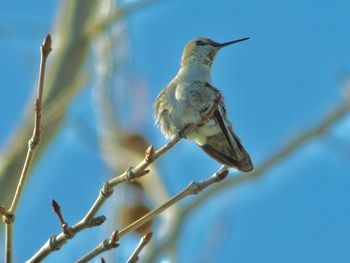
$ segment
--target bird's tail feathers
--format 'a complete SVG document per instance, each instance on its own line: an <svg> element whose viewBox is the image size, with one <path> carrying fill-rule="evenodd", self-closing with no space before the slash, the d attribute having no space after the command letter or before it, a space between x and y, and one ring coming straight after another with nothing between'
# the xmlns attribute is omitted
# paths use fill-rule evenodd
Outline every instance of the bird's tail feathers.
<svg viewBox="0 0 350 263"><path fill-rule="evenodd" d="M232 131L232 139L230 145L227 141L223 133L218 134L207 138L207 142L203 145L199 145L207 154L221 163L232 167L236 167L238 169L243 172L248 172L253 170L253 164L249 155L247 151L245 150L238 137Z"/></svg>

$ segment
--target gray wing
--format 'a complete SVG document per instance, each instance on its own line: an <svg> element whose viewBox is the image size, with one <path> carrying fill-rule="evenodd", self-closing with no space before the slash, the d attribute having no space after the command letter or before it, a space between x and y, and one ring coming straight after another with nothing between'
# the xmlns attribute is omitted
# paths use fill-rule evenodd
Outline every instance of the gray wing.
<svg viewBox="0 0 350 263"><path fill-rule="evenodd" d="M227 119L225 107L223 101L216 110L213 115L216 121L220 128L221 132L215 135L208 137L205 145L199 145L205 152L213 158L222 163L229 166L235 167L242 171L247 172L253 170L253 165L250 157L248 153L243 146L238 136L234 132L230 123ZM218 93L220 92L214 88Z"/></svg>

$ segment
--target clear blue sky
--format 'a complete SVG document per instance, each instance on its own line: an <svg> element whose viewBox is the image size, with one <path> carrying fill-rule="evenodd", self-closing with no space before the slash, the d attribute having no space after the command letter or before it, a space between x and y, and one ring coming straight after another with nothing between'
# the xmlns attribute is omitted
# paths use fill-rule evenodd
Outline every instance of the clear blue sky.
<svg viewBox="0 0 350 263"><path fill-rule="evenodd" d="M187 41L199 36L209 37L219 42L249 36L251 40L221 50L213 66L213 82L224 94L230 117L243 141L257 164L290 140L295 134L314 125L337 103L341 101L341 80L350 70L350 29L349 24L350 2L345 0L329 1L276 1L235 1L184 0L180 1L162 1L128 17L127 30L131 45L130 71L147 83L150 99L149 108L145 109L147 120L138 128L157 146L165 141L158 129L153 126L151 115L151 102L176 73L182 50ZM225 192L202 207L191 216L182 230L179 252L179 262L234 262L238 263L261 262L323 262L347 262L350 257L350 197L349 156L342 155L329 146L331 141L326 138L308 144L263 177ZM57 219L51 211L50 200L54 197L62 203L70 222L78 220L91 202L108 172L100 156L83 140L74 127L74 121L81 118L90 121L93 127L92 93L88 88L78 96L61 131L34 172L26 190L26 201L21 203L16 222L16 259L21 262L40 246L51 234L59 231ZM0 70L2 79L0 103L0 147L19 122L36 78L38 59L38 44L51 28L58 1L15 2L3 3L0 12ZM202 180L219 166L190 142L183 142L159 162L168 191L174 195L190 180ZM48 262L71 261L82 255L76 244L95 244L104 236L88 230L58 254L53 255ZM350 122L348 117L332 130L332 136L337 136L350 143ZM84 176L84 188L77 194L73 194L77 176ZM164 165L171 158L175 169ZM30 233L35 233L35 239L27 240Z"/></svg>

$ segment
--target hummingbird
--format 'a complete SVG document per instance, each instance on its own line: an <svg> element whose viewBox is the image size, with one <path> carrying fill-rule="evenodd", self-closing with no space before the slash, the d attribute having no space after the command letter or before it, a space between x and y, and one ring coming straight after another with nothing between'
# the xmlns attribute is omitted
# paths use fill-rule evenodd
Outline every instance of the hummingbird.
<svg viewBox="0 0 350 263"><path fill-rule="evenodd" d="M210 156L219 162L229 167L234 167L241 171L246 172L253 170L253 164L249 155L243 146L241 141L234 131L231 123L228 119L225 105L223 99L220 100L219 104L212 116L207 122L197 127L186 134L181 134L182 131L191 124L197 124L202 120L204 113L214 104L214 99L219 96L222 98L222 94L217 88L213 86L211 78L211 68L216 55L221 48L249 39L250 38L243 38L223 43L219 43L207 38L197 38L190 41L185 47L181 59L180 68L178 72L171 82L161 91L156 100L154 106L154 116L155 122L159 127L166 138L171 138L180 135L194 142Z"/></svg>

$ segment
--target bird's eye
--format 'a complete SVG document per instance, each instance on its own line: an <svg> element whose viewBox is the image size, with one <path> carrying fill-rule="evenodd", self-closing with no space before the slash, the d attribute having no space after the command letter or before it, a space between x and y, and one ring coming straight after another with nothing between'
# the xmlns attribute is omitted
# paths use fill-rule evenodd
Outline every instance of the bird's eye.
<svg viewBox="0 0 350 263"><path fill-rule="evenodd" d="M206 45L206 43L205 42L201 40L197 40L196 43L196 45L201 46Z"/></svg>

